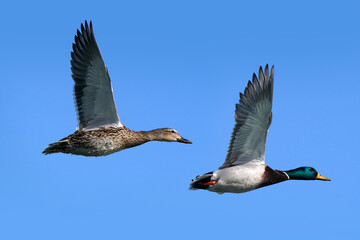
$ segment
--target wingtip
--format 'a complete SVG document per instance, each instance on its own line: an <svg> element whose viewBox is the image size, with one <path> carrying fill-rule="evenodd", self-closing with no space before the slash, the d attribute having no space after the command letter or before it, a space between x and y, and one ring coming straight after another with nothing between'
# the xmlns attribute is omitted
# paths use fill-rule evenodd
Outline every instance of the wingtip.
<svg viewBox="0 0 360 240"><path fill-rule="evenodd" d="M88 32L89 30L89 26L86 20L85 23L85 31Z"/></svg>
<svg viewBox="0 0 360 240"><path fill-rule="evenodd" d="M91 19L90 22L90 31L93 32L93 27Z"/></svg>
<svg viewBox="0 0 360 240"><path fill-rule="evenodd" d="M87 27L88 29L88 24L86 20L85 19L85 23L83 24L81 24L81 31L82 33L86 32Z"/></svg>
<svg viewBox="0 0 360 240"><path fill-rule="evenodd" d="M274 65L273 65L270 72L270 77L273 81L274 77Z"/></svg>
<svg viewBox="0 0 360 240"><path fill-rule="evenodd" d="M86 32L90 32L88 31L92 32L93 29L92 24L92 20L89 21L85 20L83 25L83 23L82 22L80 28L82 32L82 33Z"/></svg>
<svg viewBox="0 0 360 240"><path fill-rule="evenodd" d="M258 80L259 78L259 83L262 85L264 81L265 77L264 76L264 72L262 67L261 65L259 69Z"/></svg>
<svg viewBox="0 0 360 240"><path fill-rule="evenodd" d="M259 77L261 72L262 74L263 72L262 66L261 65L259 68Z"/></svg>
<svg viewBox="0 0 360 240"><path fill-rule="evenodd" d="M252 78L253 83L255 80L258 80L257 76L254 72ZM251 81L249 81L248 84L248 86L250 82L251 84Z"/></svg>
<svg viewBox="0 0 360 240"><path fill-rule="evenodd" d="M269 64L267 64L266 63L265 68L263 73L262 70L262 66L259 67L259 80L260 78L261 73L262 73L266 76L269 76ZM270 78L272 78L273 80L274 72L274 65L272 65L270 72Z"/></svg>

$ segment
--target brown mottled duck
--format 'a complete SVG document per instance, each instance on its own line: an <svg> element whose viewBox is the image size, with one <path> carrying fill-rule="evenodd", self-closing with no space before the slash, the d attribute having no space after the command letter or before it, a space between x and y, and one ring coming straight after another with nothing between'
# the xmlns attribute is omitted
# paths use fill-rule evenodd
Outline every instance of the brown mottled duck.
<svg viewBox="0 0 360 240"><path fill-rule="evenodd" d="M161 128L149 131L134 131L129 129L122 124L119 119L114 100L110 78L96 42L91 21L90 22L90 27L85 20L85 26L81 23L81 33L78 29L71 55L71 65L72 77L75 83L74 88L75 101L78 119L78 130L74 133L64 138L57 142L50 144L42 153L49 154L61 152L64 153L88 156L104 156L125 149L137 146L145 143L149 141L163 141L170 142L193 143L182 137L176 130L169 128Z"/></svg>

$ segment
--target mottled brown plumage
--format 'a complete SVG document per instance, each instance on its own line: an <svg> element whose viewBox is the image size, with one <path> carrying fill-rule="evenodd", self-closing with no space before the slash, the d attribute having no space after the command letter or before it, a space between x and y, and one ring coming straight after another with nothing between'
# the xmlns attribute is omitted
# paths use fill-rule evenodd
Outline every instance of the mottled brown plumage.
<svg viewBox="0 0 360 240"><path fill-rule="evenodd" d="M64 138L57 142L51 144L42 152L45 154L58 153L56 152L68 153L77 155L92 156L105 156L115 152L140 145L150 141L160 141L177 142L190 143L192 142L181 137L176 130L168 128L162 128L149 131L142 131L136 132L124 126L120 128L113 127L103 128L97 130L85 131L78 131Z"/></svg>
<svg viewBox="0 0 360 240"><path fill-rule="evenodd" d="M71 65L72 77L74 81L74 94L79 128L76 132L57 142L51 144L42 153L47 154L60 152L88 156L103 156L128 148L140 145L149 141L161 141L191 143L191 141L182 138L176 130L167 128L156 129L151 131L145 131L135 132L125 127L120 121L115 104L110 78L96 42L91 21L89 26L85 20L85 25L81 24L81 31L78 30L71 54Z"/></svg>

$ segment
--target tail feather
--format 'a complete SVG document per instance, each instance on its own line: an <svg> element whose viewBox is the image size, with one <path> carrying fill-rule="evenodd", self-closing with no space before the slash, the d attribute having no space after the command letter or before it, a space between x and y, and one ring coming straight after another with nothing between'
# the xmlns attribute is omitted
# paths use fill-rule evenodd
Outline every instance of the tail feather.
<svg viewBox="0 0 360 240"><path fill-rule="evenodd" d="M66 141L60 141L53 143L49 144L49 145L42 153L46 155L49 154L61 152L65 152L68 146L68 142Z"/></svg>
<svg viewBox="0 0 360 240"><path fill-rule="evenodd" d="M212 173L214 172L210 172L200 176L197 176L195 180L194 179L190 185L189 189L191 190L204 189L208 189L210 185L213 185L212 181L213 182L214 182L212 178L213 174Z"/></svg>

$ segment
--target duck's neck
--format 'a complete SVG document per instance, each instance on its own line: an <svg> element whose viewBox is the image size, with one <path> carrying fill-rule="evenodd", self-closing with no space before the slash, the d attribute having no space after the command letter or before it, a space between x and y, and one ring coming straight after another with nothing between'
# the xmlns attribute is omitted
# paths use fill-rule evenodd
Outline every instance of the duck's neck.
<svg viewBox="0 0 360 240"><path fill-rule="evenodd" d="M282 171L287 174L290 180L309 180L303 175L305 174L301 171L299 170L302 168L298 168L289 170L285 171Z"/></svg>
<svg viewBox="0 0 360 240"><path fill-rule="evenodd" d="M158 129L153 129L155 130L145 131L141 131L137 132L139 135L147 141L160 141L161 137L160 139L160 131L159 133Z"/></svg>
<svg viewBox="0 0 360 240"><path fill-rule="evenodd" d="M137 132L127 128L122 128L120 131L119 138L117 138L117 140L122 149L124 149L134 147L145 143L149 141L148 137L144 134L140 132Z"/></svg>

